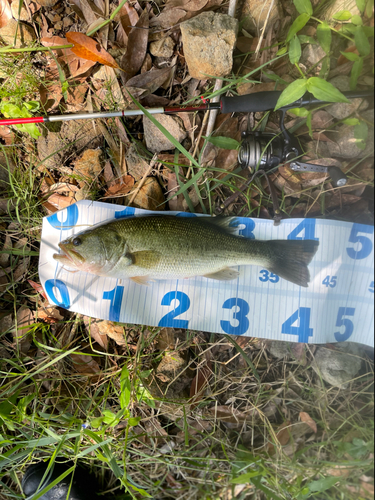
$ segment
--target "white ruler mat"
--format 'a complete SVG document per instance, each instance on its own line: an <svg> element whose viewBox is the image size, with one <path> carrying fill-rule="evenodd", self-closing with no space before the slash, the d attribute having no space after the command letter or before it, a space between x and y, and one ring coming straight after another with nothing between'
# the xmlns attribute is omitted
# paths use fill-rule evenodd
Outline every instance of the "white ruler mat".
<svg viewBox="0 0 375 500"><path fill-rule="evenodd" d="M71 235L79 232L94 224L112 219L147 213L181 216L193 216L192 214L171 212L154 212L86 200L70 206L43 220L43 225L39 267L40 280L52 304L89 316L118 322L154 326L181 328L296 342L321 343L352 341L373 346L374 301L373 226L318 219L296 219L282 220L280 226L274 226L273 221L260 219L238 218L238 233L244 237L259 239L315 239L320 241L318 252L309 266L311 280L308 288L303 288L286 281L258 266L243 266L238 280L222 282L201 277L191 279L156 281L145 287L125 279L103 278L83 272L70 272L53 259L53 254L59 252L58 243Z"/></svg>

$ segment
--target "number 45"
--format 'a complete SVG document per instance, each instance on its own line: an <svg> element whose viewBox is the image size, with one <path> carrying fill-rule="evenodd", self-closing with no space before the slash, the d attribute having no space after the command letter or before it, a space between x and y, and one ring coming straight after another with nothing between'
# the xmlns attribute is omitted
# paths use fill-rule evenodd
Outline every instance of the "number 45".
<svg viewBox="0 0 375 500"><path fill-rule="evenodd" d="M328 275L322 282L322 284L326 286L326 287L335 288L337 283L337 276L332 276L332 277Z"/></svg>

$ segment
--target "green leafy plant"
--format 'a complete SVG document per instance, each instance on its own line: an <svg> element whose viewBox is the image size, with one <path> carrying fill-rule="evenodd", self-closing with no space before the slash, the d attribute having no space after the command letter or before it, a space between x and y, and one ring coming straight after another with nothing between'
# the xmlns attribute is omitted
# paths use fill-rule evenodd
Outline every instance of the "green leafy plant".
<svg viewBox="0 0 375 500"><path fill-rule="evenodd" d="M8 100L2 99L0 106L0 112L7 118L24 118L33 117L31 112L35 112L39 110L40 106L39 102L35 101L24 102L21 106L15 104ZM31 123L29 124L15 125L20 131L29 134L32 138L37 139L41 134L36 125Z"/></svg>

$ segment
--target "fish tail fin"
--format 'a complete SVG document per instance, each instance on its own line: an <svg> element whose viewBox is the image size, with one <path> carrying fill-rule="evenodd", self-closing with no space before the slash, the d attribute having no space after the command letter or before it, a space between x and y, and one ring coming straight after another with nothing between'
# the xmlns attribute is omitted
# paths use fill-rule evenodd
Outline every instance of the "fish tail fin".
<svg viewBox="0 0 375 500"><path fill-rule="evenodd" d="M273 250L273 256L268 269L282 278L302 287L307 287L310 280L310 274L307 266L308 266L318 249L319 242L314 240L273 240L268 242Z"/></svg>

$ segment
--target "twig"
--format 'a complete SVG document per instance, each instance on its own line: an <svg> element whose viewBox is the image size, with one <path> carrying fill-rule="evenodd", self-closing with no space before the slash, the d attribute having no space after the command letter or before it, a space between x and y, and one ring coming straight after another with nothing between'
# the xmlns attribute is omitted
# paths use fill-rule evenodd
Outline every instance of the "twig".
<svg viewBox="0 0 375 500"><path fill-rule="evenodd" d="M157 161L157 154L155 153L150 163L149 168L148 168L140 182L129 201L128 205L130 206L133 201L145 182L147 177L151 172L155 165Z"/></svg>
<svg viewBox="0 0 375 500"><path fill-rule="evenodd" d="M271 12L275 2L275 0L272 0L272 2L269 9L265 23L262 29L262 31L255 53L255 58L258 58L259 53L266 29L270 16Z"/></svg>

